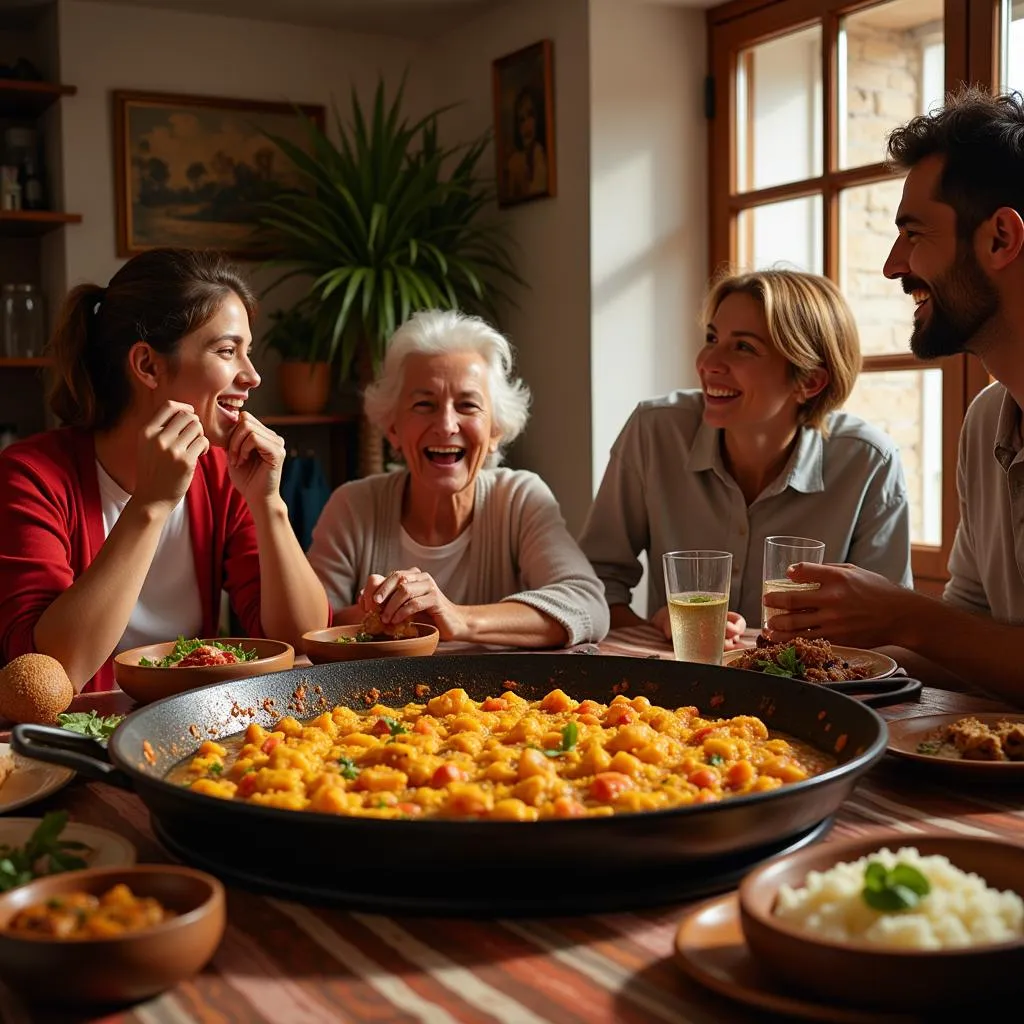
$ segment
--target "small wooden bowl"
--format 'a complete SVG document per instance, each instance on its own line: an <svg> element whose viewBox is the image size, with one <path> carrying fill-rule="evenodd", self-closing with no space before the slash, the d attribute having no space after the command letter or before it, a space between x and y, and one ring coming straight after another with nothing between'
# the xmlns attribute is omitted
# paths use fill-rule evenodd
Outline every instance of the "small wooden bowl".
<svg viewBox="0 0 1024 1024"><path fill-rule="evenodd" d="M1019 992L1024 969L1024 940L954 949L932 950L888 949L862 942L843 943L825 939L773 915L779 886L800 887L810 871L826 871L839 863L855 861L886 846L894 852L901 847L915 847L922 856L942 855L963 872L979 874L991 889L1014 891L1024 896L1024 846L988 839L958 836L912 835L887 831L871 833L849 841L818 844L761 865L746 876L739 889L741 925L748 945L761 966L797 991L809 992L838 1005L846 1004L886 1011L944 1011Z"/></svg>
<svg viewBox="0 0 1024 1024"><path fill-rule="evenodd" d="M215 878L191 868L169 865L143 865L131 867L89 869L42 877L0 896L0 977L13 989L34 1000L78 1005L127 1003L148 998L196 974L211 959L223 935L226 920L224 889ZM151 928L106 939L59 939L7 931L7 924L19 910L62 894L81 891L100 896L118 883L125 883L136 896L156 898L165 908L176 911L176 917Z"/></svg>
<svg viewBox="0 0 1024 1024"><path fill-rule="evenodd" d="M343 625L310 632L303 635L302 642L305 653L313 663L319 664L331 662L377 658L427 656L433 654L439 642L439 633L436 627L423 623L413 623L419 636L403 639L361 642L339 642L338 637L354 637L363 630L361 625Z"/></svg>
<svg viewBox="0 0 1024 1024"><path fill-rule="evenodd" d="M158 660L170 654L176 646L174 642L149 645L121 652L114 659L114 675L119 687L141 705L192 689L216 683L291 669L294 664L294 648L288 644L277 640L242 638L217 638L218 642L256 651L259 656L255 660L226 665L179 668L156 668L139 665L140 659Z"/></svg>

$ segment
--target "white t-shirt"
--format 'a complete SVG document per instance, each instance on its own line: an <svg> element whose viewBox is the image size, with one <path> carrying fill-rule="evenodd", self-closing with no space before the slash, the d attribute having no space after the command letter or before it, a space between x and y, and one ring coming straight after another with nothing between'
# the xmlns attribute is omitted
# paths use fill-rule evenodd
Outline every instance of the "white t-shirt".
<svg viewBox="0 0 1024 1024"><path fill-rule="evenodd" d="M409 536L404 527L400 527L400 543L403 559L402 568L416 567L432 576L442 593L447 593L448 586L460 571L464 571L464 565L472 534L472 523L459 536L449 543L438 546L424 546L415 541Z"/></svg>
<svg viewBox="0 0 1024 1024"><path fill-rule="evenodd" d="M202 626L202 607L198 584L196 579L186 503L180 500L165 523L151 566L124 633L113 653L152 643L172 641L180 635L191 638L199 636ZM131 496L117 485L97 461L97 468L105 536L109 534Z"/></svg>

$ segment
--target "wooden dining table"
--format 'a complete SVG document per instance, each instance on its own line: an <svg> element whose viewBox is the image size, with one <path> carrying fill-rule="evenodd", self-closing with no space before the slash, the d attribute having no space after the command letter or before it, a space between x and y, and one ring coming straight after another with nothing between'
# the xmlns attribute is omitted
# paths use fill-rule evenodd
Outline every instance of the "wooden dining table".
<svg viewBox="0 0 1024 1024"><path fill-rule="evenodd" d="M688 978L674 958L674 938L688 904L676 904L640 911L569 918L473 920L381 915L292 902L228 886L228 927L213 960L200 974L149 1001L100 1014L29 1006L0 984L0 1020L5 1024L242 1024L308 1024L418 1022L425 1024L560 1024L601 1022L690 1024L749 1023L784 1020L714 994ZM1024 789L959 786L889 755L866 773L822 841L833 842L884 826L911 843L923 833L994 837L1024 845ZM174 862L152 834L148 811L137 796L107 785L76 779L53 796L17 814L39 816L51 809L66 808L72 820L110 829L134 843L140 862ZM979 694L924 688L919 699L879 710L886 719L942 712L1002 711L1006 707ZM613 631L601 644L574 652L672 658L670 643L648 625ZM72 710L127 711L131 705L124 693L77 697Z"/></svg>

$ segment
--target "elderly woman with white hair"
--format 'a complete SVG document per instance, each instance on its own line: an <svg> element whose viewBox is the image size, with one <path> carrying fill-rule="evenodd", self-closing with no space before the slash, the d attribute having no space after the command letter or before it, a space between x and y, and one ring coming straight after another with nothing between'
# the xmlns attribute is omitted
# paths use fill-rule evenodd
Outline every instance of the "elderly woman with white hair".
<svg viewBox="0 0 1024 1024"><path fill-rule="evenodd" d="M355 623L374 610L391 629L411 620L434 622L442 639L524 647L553 647L600 640L608 630L608 612L602 585L566 527L554 494L535 473L498 466L503 450L526 426L530 396L525 383L512 377L513 354L507 339L480 319L452 311L429 310L416 314L390 338L381 374L365 393L365 411L403 458L406 469L345 483L333 493L314 530L309 560L328 593L338 623Z"/></svg>

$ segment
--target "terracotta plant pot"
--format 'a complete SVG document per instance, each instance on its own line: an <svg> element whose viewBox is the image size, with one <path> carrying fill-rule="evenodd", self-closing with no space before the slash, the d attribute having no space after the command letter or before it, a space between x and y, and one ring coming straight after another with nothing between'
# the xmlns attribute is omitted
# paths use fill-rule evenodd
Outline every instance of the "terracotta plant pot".
<svg viewBox="0 0 1024 1024"><path fill-rule="evenodd" d="M329 398L331 377L331 365L327 362L315 362L283 361L278 368L280 394L284 404L289 411L298 414L310 415L322 412Z"/></svg>

